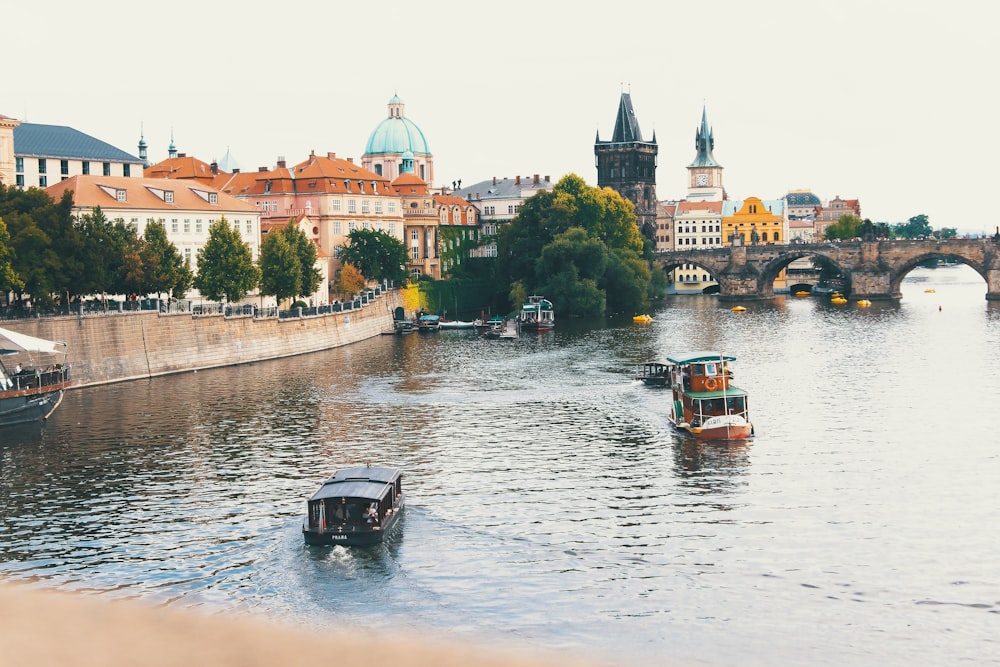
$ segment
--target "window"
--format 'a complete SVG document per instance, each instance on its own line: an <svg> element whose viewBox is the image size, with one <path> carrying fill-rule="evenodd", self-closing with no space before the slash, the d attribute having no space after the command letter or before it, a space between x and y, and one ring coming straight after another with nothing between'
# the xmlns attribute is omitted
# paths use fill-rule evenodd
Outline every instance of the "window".
<svg viewBox="0 0 1000 667"><path fill-rule="evenodd" d="M23 173L24 169L24 157L15 157L15 170L19 173Z"/></svg>
<svg viewBox="0 0 1000 667"><path fill-rule="evenodd" d="M514 214L514 206L512 205L508 205L508 214Z"/></svg>
<svg viewBox="0 0 1000 667"><path fill-rule="evenodd" d="M390 214L392 214L396 213L396 202L394 201L390 201L389 203L388 210Z"/></svg>
<svg viewBox="0 0 1000 667"><path fill-rule="evenodd" d="M419 238L419 234L418 230L414 229L412 230L411 231L411 240L415 242L418 242Z"/></svg>
<svg viewBox="0 0 1000 667"><path fill-rule="evenodd" d="M41 157L38 161L38 174L47 174L47 160Z"/></svg>
<svg viewBox="0 0 1000 667"><path fill-rule="evenodd" d="M216 193L209 193L209 200L208 198L209 203L213 205L217 205L218 203L218 194Z"/></svg>
<svg viewBox="0 0 1000 667"><path fill-rule="evenodd" d="M172 219L171 222L171 232L176 234L179 230L178 219Z"/></svg>
<svg viewBox="0 0 1000 667"><path fill-rule="evenodd" d="M183 232L186 234L190 232L190 219L185 219L184 221L183 228Z"/></svg>
<svg viewBox="0 0 1000 667"><path fill-rule="evenodd" d="M65 159L60 161L60 173L63 175L69 175L69 161Z"/></svg>
<svg viewBox="0 0 1000 667"><path fill-rule="evenodd" d="M246 231L247 235L252 234L252 221L247 219L246 224Z"/></svg>
<svg viewBox="0 0 1000 667"><path fill-rule="evenodd" d="M367 200L362 200L361 205L362 203L362 214L369 214L370 212L370 201L366 199Z"/></svg>
<svg viewBox="0 0 1000 667"><path fill-rule="evenodd" d="M333 224L333 232L335 235L339 235L342 233L341 230L341 222L339 221L334 221Z"/></svg>
<svg viewBox="0 0 1000 667"><path fill-rule="evenodd" d="M348 233L352 232L356 230L356 222L354 221L349 221L348 226Z"/></svg>
<svg viewBox="0 0 1000 667"><path fill-rule="evenodd" d="M389 234L393 236L397 235L396 234L396 227L395 223L389 223Z"/></svg>
<svg viewBox="0 0 1000 667"><path fill-rule="evenodd" d="M123 165L123 176L128 177L130 177L130 167L132 166L127 163Z"/></svg>
<svg viewBox="0 0 1000 667"><path fill-rule="evenodd" d="M184 257L187 264L190 265L191 263L191 257L192 253L190 248L185 248L184 251Z"/></svg>
<svg viewBox="0 0 1000 667"><path fill-rule="evenodd" d="M116 200L120 202L127 202L127 190L120 188L116 190Z"/></svg>
<svg viewBox="0 0 1000 667"><path fill-rule="evenodd" d="M348 213L352 214L357 212L356 204L356 200L352 199L348 201Z"/></svg>
<svg viewBox="0 0 1000 667"><path fill-rule="evenodd" d="M411 249L411 258L414 259L418 259L419 257L419 247L414 245Z"/></svg>
<svg viewBox="0 0 1000 667"><path fill-rule="evenodd" d="M164 191L164 202L170 204L174 203L174 191Z"/></svg>
<svg viewBox="0 0 1000 667"><path fill-rule="evenodd" d="M338 199L332 201L332 211L338 212L341 211L341 201Z"/></svg>
<svg viewBox="0 0 1000 667"><path fill-rule="evenodd" d="M365 191L364 182L362 181L358 181L358 184L359 192L364 193Z"/></svg>
<svg viewBox="0 0 1000 667"><path fill-rule="evenodd" d="M380 200L376 200L375 205L375 213L380 216L383 212L383 205L382 207L383 202Z"/></svg>
<svg viewBox="0 0 1000 667"><path fill-rule="evenodd" d="M47 187L47 176L43 175L39 175L39 188L43 188Z"/></svg>
<svg viewBox="0 0 1000 667"><path fill-rule="evenodd" d="M440 220L441 224L447 224L448 221L447 210L443 208L441 211L440 216Z"/></svg>
<svg viewBox="0 0 1000 667"><path fill-rule="evenodd" d="M202 223L201 219L197 219L195 225L195 232L199 234L202 232Z"/></svg>
<svg viewBox="0 0 1000 667"><path fill-rule="evenodd" d="M16 177L16 185L23 188L24 186L24 175L22 174L17 174Z"/></svg>
<svg viewBox="0 0 1000 667"><path fill-rule="evenodd" d="M103 165L103 175L106 176L110 176L111 174L111 164L108 162L104 162Z"/></svg>

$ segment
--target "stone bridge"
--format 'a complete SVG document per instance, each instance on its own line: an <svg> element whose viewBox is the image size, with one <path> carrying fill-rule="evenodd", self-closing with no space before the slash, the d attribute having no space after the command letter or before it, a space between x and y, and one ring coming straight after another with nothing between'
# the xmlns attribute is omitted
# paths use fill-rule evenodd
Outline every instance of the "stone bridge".
<svg viewBox="0 0 1000 667"><path fill-rule="evenodd" d="M820 257L837 267L849 284L851 296L873 300L901 299L900 283L912 269L929 260L956 261L970 266L985 280L987 300L1000 300L1000 243L993 239L955 239L950 240L895 240L752 246L738 245L712 249L677 250L657 253L654 261L668 272L685 264L694 264L708 271L718 283L720 299L730 301L774 298L773 283L780 272L796 259Z"/></svg>

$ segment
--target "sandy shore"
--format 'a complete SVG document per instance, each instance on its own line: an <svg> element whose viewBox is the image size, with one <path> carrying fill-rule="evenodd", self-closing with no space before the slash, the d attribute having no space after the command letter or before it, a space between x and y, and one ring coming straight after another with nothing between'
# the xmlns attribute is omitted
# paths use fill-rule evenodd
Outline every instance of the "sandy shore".
<svg viewBox="0 0 1000 667"><path fill-rule="evenodd" d="M322 636L255 617L206 615L194 611L154 607L138 601L112 601L94 596L54 592L21 585L0 585L0 667L254 667L258 666L315 667L322 665L392 665L396 667L511 667L596 667L596 663L555 655L531 655L493 647L436 641L414 636L389 638L372 634L332 633Z"/></svg>

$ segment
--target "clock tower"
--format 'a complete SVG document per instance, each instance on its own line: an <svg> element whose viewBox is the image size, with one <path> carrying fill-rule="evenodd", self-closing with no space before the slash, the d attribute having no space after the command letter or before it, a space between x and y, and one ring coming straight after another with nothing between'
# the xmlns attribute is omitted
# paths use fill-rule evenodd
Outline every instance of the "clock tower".
<svg viewBox="0 0 1000 667"><path fill-rule="evenodd" d="M594 148L598 175L597 180L598 187L609 187L634 204L639 231L648 238L655 239L657 203L655 184L658 148L654 131L652 141L643 141L629 93L622 93L612 139L608 141L601 141L598 132Z"/></svg>
<svg viewBox="0 0 1000 667"><path fill-rule="evenodd" d="M722 180L722 173L723 167L717 163L713 155L714 143L714 137L712 129L708 126L706 109L703 105L703 113L700 126L696 133L696 156L694 160L687 168L689 172L689 179L687 200L692 201L721 201L726 198Z"/></svg>

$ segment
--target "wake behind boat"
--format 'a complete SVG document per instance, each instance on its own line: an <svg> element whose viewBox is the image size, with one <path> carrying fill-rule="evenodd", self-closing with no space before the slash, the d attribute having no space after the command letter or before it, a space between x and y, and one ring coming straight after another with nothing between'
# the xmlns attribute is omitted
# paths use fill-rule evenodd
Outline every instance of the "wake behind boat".
<svg viewBox="0 0 1000 667"><path fill-rule="evenodd" d="M307 514L302 527L305 543L313 545L342 544L352 546L372 545L380 542L397 524L404 506L405 495L402 489L402 471L396 468L364 466L343 469L335 472L307 502Z"/></svg>
<svg viewBox="0 0 1000 667"><path fill-rule="evenodd" d="M47 340L0 328L0 357L9 356L14 363L6 364L0 358L0 426L43 421L48 418L61 402L66 388L71 385L70 366L65 363L69 348L66 343Z"/></svg>
<svg viewBox="0 0 1000 667"><path fill-rule="evenodd" d="M747 392L731 384L732 374L728 365L735 361L735 357L711 351L686 354L668 358L670 382L672 393L670 420L674 426L704 440L738 440L753 436L753 428L748 416L748 397Z"/></svg>

